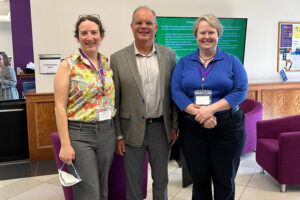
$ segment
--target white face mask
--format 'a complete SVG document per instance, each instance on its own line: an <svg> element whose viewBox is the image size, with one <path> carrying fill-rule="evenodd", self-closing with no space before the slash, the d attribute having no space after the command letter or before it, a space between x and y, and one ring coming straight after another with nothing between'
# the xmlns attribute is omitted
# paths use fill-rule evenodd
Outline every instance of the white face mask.
<svg viewBox="0 0 300 200"><path fill-rule="evenodd" d="M66 172L62 170L63 166L64 168L65 162L59 170L58 168L58 171L59 179L62 185L65 186L72 186L82 181L82 180L76 170L72 162L72 164L71 164L73 168L76 175L76 177L73 176L73 175Z"/></svg>

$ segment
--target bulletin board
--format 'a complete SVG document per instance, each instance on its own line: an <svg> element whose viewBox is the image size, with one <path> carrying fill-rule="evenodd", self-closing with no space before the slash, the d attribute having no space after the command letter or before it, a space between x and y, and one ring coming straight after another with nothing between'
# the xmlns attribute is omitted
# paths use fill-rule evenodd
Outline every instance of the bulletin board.
<svg viewBox="0 0 300 200"><path fill-rule="evenodd" d="M278 72L283 69L288 72L300 71L300 22L278 22L278 39L277 66L277 70Z"/></svg>

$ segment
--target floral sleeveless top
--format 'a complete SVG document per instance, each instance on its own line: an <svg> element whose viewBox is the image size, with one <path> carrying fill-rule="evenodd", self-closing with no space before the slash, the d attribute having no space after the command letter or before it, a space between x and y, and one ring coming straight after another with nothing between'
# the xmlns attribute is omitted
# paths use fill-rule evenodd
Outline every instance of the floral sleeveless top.
<svg viewBox="0 0 300 200"><path fill-rule="evenodd" d="M114 106L115 102L115 90L113 81L112 77L113 73L108 63L108 58L98 52L103 67L104 75L104 92L101 80L101 73L95 70L94 70L89 61L81 55L78 49L74 54L64 59L68 62L71 71L70 78L70 84L68 96L67 116L68 120L80 121L87 122L93 122L98 121L98 111L104 108L110 109L113 117L115 114L115 110Z"/></svg>

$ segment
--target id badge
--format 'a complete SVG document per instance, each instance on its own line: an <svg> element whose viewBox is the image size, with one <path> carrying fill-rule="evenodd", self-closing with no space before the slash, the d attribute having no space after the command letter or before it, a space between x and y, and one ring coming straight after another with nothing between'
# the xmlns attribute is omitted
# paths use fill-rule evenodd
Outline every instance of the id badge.
<svg viewBox="0 0 300 200"><path fill-rule="evenodd" d="M110 120L111 118L111 114L112 116L111 110L105 107L100 107L98 110L98 119L99 121Z"/></svg>
<svg viewBox="0 0 300 200"><path fill-rule="evenodd" d="M212 101L212 90L195 90L194 97L195 95L195 105L201 106L206 105L210 105Z"/></svg>

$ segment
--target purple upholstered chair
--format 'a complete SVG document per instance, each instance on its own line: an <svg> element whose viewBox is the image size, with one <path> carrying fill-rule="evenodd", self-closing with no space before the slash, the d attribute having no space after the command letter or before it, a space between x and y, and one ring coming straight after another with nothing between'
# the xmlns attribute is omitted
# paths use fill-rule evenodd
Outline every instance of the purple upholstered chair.
<svg viewBox="0 0 300 200"><path fill-rule="evenodd" d="M255 100L250 99L246 99L240 104L240 108L244 111L245 115L245 126L246 138L245 145L243 150L243 154L246 153L247 153L256 149L256 122L262 120L262 117L263 107L261 103Z"/></svg>
<svg viewBox="0 0 300 200"><path fill-rule="evenodd" d="M126 178L124 166L123 157L119 155L115 154L112 165L110 171L109 177L108 184L109 189L108 200L126 200ZM147 196L147 192L148 164L148 154L146 154L144 165L144 168L142 186L143 198L145 199Z"/></svg>
<svg viewBox="0 0 300 200"><path fill-rule="evenodd" d="M257 138L256 159L257 163L274 178L281 184L281 191L284 192L286 191L286 184L300 184L300 115L291 116L277 119L259 121L257 124Z"/></svg>
<svg viewBox="0 0 300 200"><path fill-rule="evenodd" d="M126 200L126 179L124 165L123 161L123 157L116 154L115 154L112 165L110 171L108 183L109 189L108 200ZM61 145L58 133L57 132L53 132L52 134L51 132L51 139L55 158L57 167L59 168L61 167L63 163L59 158L59 154ZM148 167L148 153L145 158L144 167L143 179L142 186L143 198L147 198L147 189ZM73 194L72 187L63 187L64 197L65 195L65 200L73 200ZM63 170L68 171L66 166L64 166Z"/></svg>

